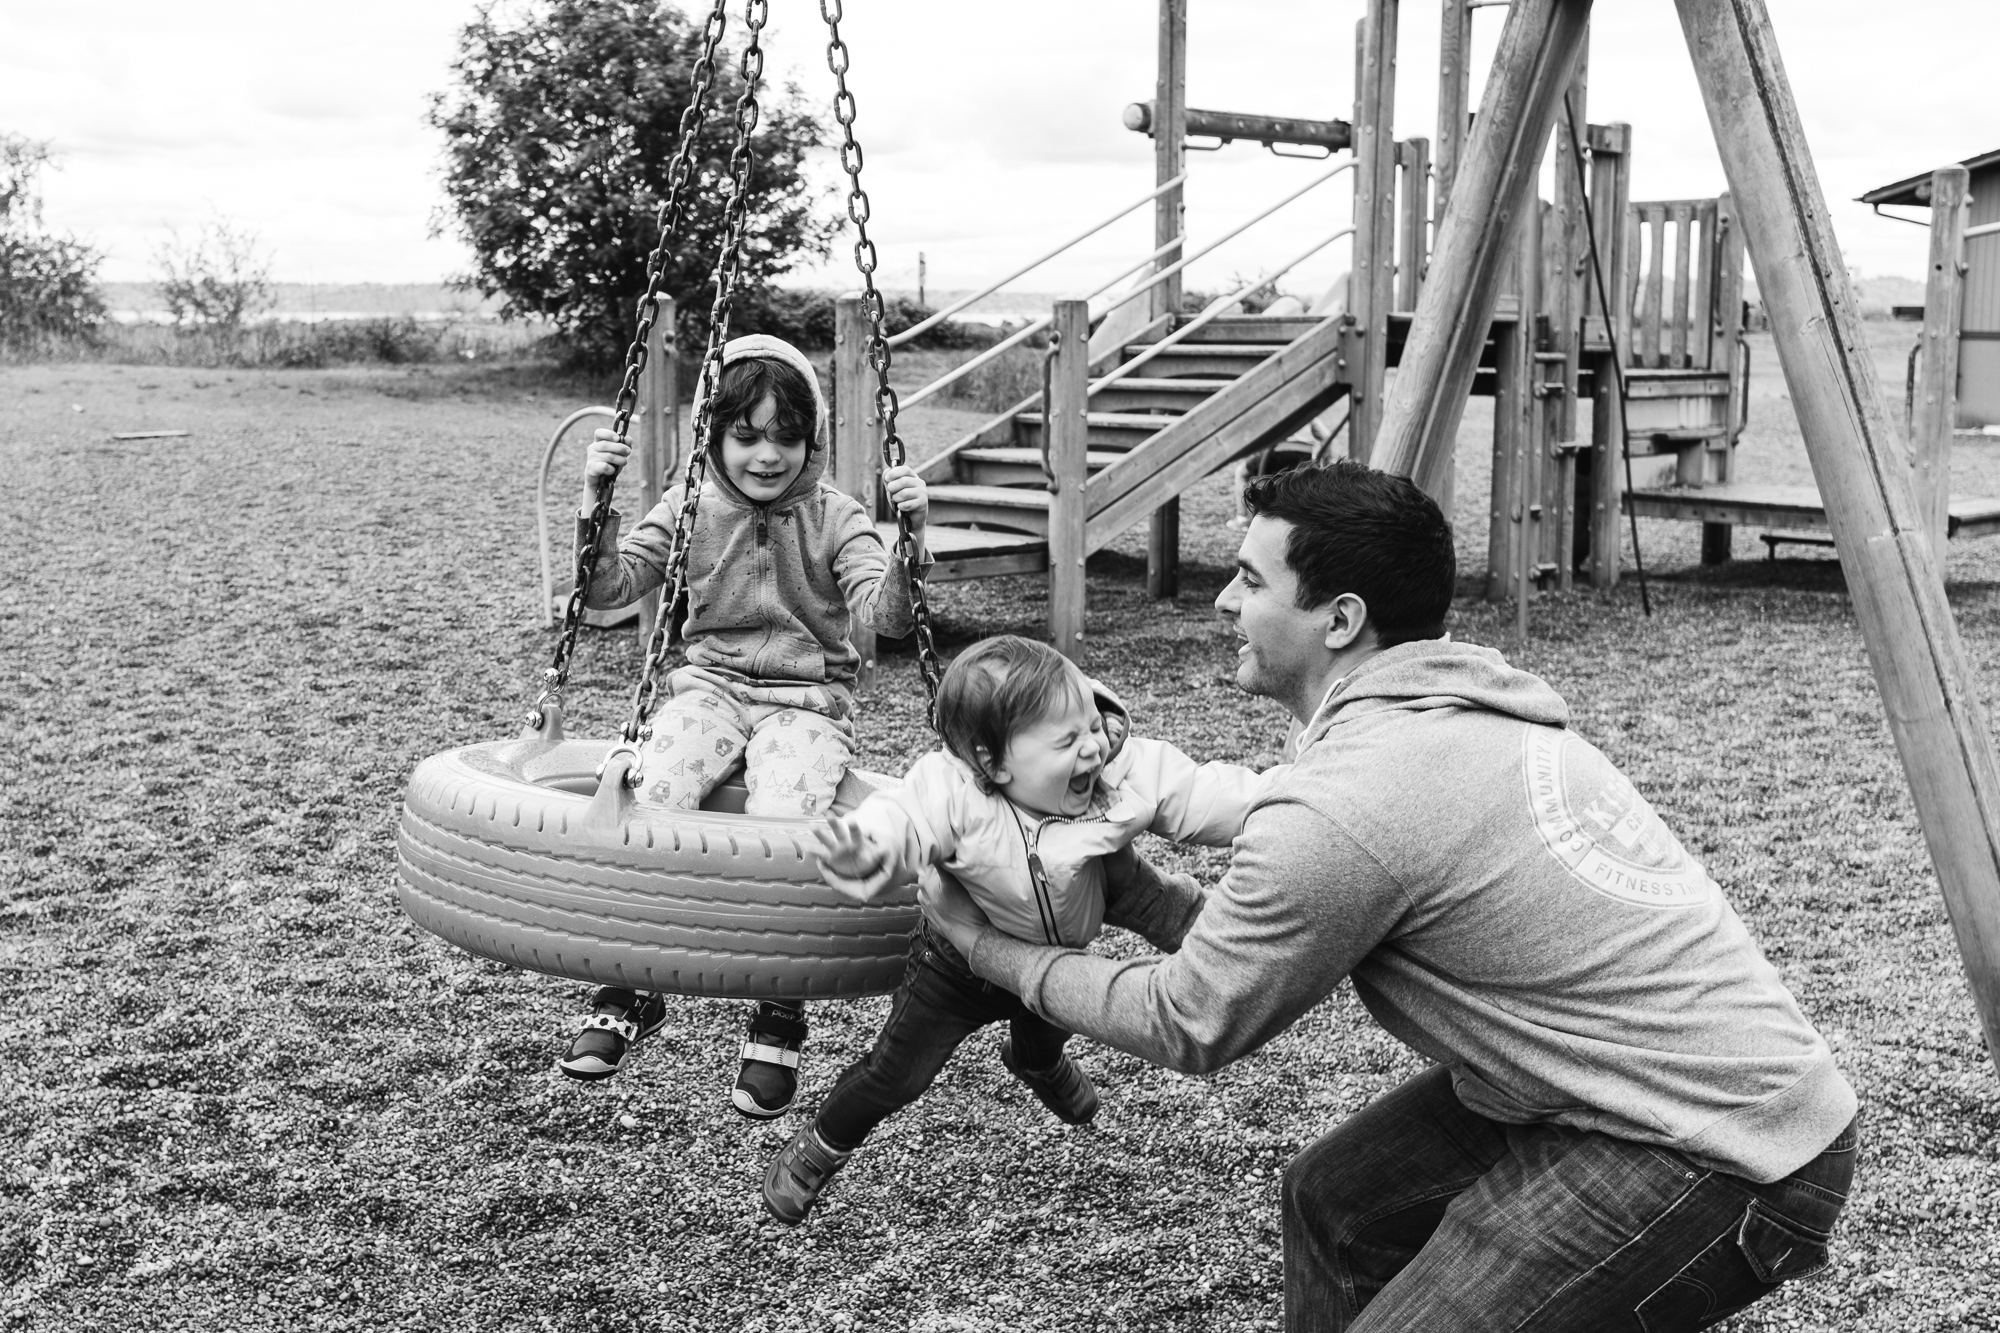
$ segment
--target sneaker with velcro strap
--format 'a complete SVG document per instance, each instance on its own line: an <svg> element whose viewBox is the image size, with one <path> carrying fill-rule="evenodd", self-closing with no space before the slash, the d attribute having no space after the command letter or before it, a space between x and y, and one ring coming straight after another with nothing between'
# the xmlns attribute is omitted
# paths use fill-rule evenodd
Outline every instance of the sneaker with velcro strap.
<svg viewBox="0 0 2000 1333"><path fill-rule="evenodd" d="M808 1032L802 1007L767 1001L761 1002L750 1020L748 1036L741 1049L742 1064L731 1097L732 1104L741 1114L754 1119L773 1119L789 1110L796 1097L802 1048Z"/></svg>
<svg viewBox="0 0 2000 1333"><path fill-rule="evenodd" d="M639 992L623 987L603 987L592 998L592 1012L557 1063L562 1074L583 1081L595 1081L611 1077L620 1071L633 1046L659 1029L665 1023L667 1008L664 996Z"/></svg>
<svg viewBox="0 0 2000 1333"><path fill-rule="evenodd" d="M1050 1112L1065 1123L1076 1125L1087 1124L1099 1110L1099 1096L1092 1082L1066 1051L1062 1052L1055 1067L1045 1071L1030 1070L1018 1063L1010 1035L1001 1040L999 1052L1003 1064L1015 1078L1025 1085Z"/></svg>

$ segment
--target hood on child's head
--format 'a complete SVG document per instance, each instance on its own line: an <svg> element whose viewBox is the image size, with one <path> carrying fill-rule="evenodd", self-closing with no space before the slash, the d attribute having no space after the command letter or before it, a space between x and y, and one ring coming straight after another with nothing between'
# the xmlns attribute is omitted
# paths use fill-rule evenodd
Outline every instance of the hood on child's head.
<svg viewBox="0 0 2000 1333"><path fill-rule="evenodd" d="M760 333L731 339L722 350L723 369L743 361L757 359L780 362L797 372L804 380L811 394L813 413L811 446L800 472L784 495L772 503L778 506L809 492L818 485L827 467L830 430L830 415L817 373L810 359L799 348L781 339ZM709 474L723 489L745 503L749 504L717 465ZM717 431L725 429L732 423L715 421L710 429Z"/></svg>

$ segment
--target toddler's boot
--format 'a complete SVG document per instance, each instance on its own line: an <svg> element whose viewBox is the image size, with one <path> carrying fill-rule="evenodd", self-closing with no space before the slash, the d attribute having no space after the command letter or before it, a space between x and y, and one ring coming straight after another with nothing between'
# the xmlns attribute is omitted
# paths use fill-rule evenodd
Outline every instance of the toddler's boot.
<svg viewBox="0 0 2000 1333"><path fill-rule="evenodd" d="M561 1072L577 1080L594 1081L608 1078L620 1070L632 1046L657 1030L665 1022L666 1006L663 996L638 992L622 987L603 987L592 998L593 1011L558 1062Z"/></svg>
<svg viewBox="0 0 2000 1333"><path fill-rule="evenodd" d="M1077 1125L1088 1123L1099 1110L1099 1096L1090 1079L1064 1050L1053 1068L1041 1071L1027 1069L1016 1059L1011 1036L1003 1038L1000 1045L1000 1059L1012 1075L1030 1089L1039 1100L1058 1118L1066 1123Z"/></svg>
<svg viewBox="0 0 2000 1333"><path fill-rule="evenodd" d="M768 1001L760 1002L750 1021L748 1037L741 1050L742 1062L731 1102L741 1114L754 1119L775 1118L789 1109L795 1100L802 1047L808 1033L803 1007Z"/></svg>
<svg viewBox="0 0 2000 1333"><path fill-rule="evenodd" d="M829 1179L851 1155L851 1151L834 1150L819 1136L815 1125L809 1124L801 1129L768 1166L762 1188L762 1198L767 1211L779 1221L795 1226L802 1223Z"/></svg>

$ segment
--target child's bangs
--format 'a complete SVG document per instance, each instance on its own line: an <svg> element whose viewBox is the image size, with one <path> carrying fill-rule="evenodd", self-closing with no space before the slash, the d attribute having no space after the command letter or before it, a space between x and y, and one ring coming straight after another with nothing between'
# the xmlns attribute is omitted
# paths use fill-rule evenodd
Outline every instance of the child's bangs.
<svg viewBox="0 0 2000 1333"><path fill-rule="evenodd" d="M718 448L722 434L751 413L768 394L774 405L773 427L776 438L786 442L803 440L811 448L817 447L817 408L813 391L796 368L779 360L756 357L734 362L724 369L711 406L710 449Z"/></svg>

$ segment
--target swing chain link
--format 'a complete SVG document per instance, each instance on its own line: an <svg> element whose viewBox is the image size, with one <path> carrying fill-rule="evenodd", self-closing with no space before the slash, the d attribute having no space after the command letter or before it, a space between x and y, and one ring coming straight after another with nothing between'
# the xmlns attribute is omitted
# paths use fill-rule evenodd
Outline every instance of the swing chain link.
<svg viewBox="0 0 2000 1333"><path fill-rule="evenodd" d="M875 408L882 426L881 453L884 468L903 466L907 452L897 430L898 397L890 383L891 352L887 341L885 302L873 279L879 256L866 228L873 209L860 181L864 157L853 130L858 106L845 80L852 58L837 26L843 16L843 0L820 0L820 10L828 29L827 64L837 83L832 109L843 134L838 160L850 183L846 212L856 229L855 262L863 280L862 307L871 325L866 350L867 362L876 373ZM929 722L935 730L937 694L943 671L933 638L925 580L916 560L915 545L908 515L898 509L895 554L907 571L920 675L926 688ZM873 496L865 499L872 509Z"/></svg>
<svg viewBox="0 0 2000 1333"><path fill-rule="evenodd" d="M757 97L765 62L759 37L768 17L768 0L746 0L745 21L748 37L739 66L744 86L734 108L735 139L729 160L730 196L725 211L724 235L712 276L714 291L706 344L696 389L696 404L682 484L683 497L672 540L661 603L622 736L635 746L650 735L650 721L686 619L690 597L688 560L701 489L705 481L714 396L720 380L733 300L740 272L754 158L750 140L761 118ZM643 773L637 762L627 773L628 784L638 786Z"/></svg>
<svg viewBox="0 0 2000 1333"><path fill-rule="evenodd" d="M679 141L668 171L668 189L655 214L659 240L647 259L647 288L640 301L637 335L626 352L624 372L616 400L612 431L619 443L624 443L638 398L638 385L647 361L650 334L658 314L660 290L666 271L669 245L685 223L687 189L692 175L692 160L716 70L715 56L726 27L726 0L716 0L704 22L698 56L691 70L691 94L678 126ZM576 548L573 590L565 606L563 626L552 663L543 673L544 687L528 714L528 726L539 731L546 725L548 706L558 705L570 673L573 654L615 488L615 476L598 480L595 501Z"/></svg>

